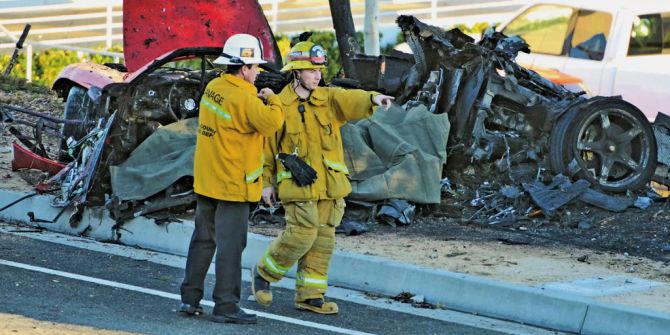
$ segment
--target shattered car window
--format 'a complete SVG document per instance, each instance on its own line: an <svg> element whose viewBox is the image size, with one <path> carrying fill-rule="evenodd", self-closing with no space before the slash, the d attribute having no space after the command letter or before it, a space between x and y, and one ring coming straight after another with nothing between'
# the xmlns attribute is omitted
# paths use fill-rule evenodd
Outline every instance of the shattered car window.
<svg viewBox="0 0 670 335"><path fill-rule="evenodd" d="M521 37L531 46L534 53L558 55L563 54L564 42L567 36L570 20L575 11L572 7L553 5L538 5L531 8L512 22L504 29L503 33L509 36L518 35Z"/></svg>

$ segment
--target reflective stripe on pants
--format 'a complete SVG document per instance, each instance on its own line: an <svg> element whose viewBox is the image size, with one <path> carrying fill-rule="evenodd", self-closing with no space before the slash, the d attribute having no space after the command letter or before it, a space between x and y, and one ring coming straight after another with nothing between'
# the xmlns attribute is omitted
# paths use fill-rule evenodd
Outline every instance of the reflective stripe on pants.
<svg viewBox="0 0 670 335"><path fill-rule="evenodd" d="M294 263L298 263L296 286L296 301L302 301L313 298L322 298L327 288L328 269L335 245L335 227L340 223L344 210L344 202L341 198L337 200L326 200L283 203L286 215L286 228L270 245L258 263L258 272L268 281L275 282L281 279Z"/></svg>

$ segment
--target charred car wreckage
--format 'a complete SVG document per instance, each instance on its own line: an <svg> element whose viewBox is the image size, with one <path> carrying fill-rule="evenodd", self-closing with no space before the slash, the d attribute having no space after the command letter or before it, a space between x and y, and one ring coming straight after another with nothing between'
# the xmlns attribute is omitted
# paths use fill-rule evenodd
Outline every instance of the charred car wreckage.
<svg viewBox="0 0 670 335"><path fill-rule="evenodd" d="M376 113L371 120L363 120L341 128L353 190L349 199L352 210L342 223L348 234L365 231L354 223L369 220L370 202L383 202L375 215L392 224L408 224L412 219L414 204L436 204L450 190L444 167L492 163L506 182L498 190L485 181L471 202L480 216L490 221L530 214L535 208L517 200L525 191L544 214L550 216L563 204L575 199L616 211L634 204L633 198L609 194L641 189L654 177L664 183L668 177L667 151L670 144L670 123L662 114L653 127L636 107L617 97L589 97L562 87L515 63L517 52L530 52L524 40L488 29L478 42L456 29L448 31L425 24L411 16L400 16L397 21L413 54L396 53L375 57L357 54L351 59L359 77L333 79L333 85L373 90L396 96L398 105L389 113ZM220 53L221 41L233 33L244 32L261 37L265 58L272 60L256 84L277 90L286 84L286 78L274 70L281 66L281 56L258 3L247 1L252 10L221 3L217 11L245 10L253 29L234 31L224 22L206 19L231 15L214 15L208 8L191 8L200 19L201 31L171 29L164 21L183 19L185 9L169 1L160 6L139 5L124 7L125 64L80 64L67 67L53 86L66 101L64 119L46 121L62 124L62 150L57 162L48 159L38 145L23 137L28 150L15 150L16 169L40 161L47 166L65 166L47 182L37 186L39 191L55 191L53 206L77 208L69 221L76 225L85 206L106 206L119 224L142 214L165 220L194 206L191 174L199 102L206 83L222 73L209 60ZM4 111L22 112L11 106L3 106Z"/></svg>

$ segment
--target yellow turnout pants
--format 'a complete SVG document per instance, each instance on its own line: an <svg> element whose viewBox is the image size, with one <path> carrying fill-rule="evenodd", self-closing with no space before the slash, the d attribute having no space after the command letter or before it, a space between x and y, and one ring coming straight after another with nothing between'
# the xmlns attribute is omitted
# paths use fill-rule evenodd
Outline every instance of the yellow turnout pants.
<svg viewBox="0 0 670 335"><path fill-rule="evenodd" d="M297 261L296 292L295 301L303 301L307 299L323 298L327 288L328 272L329 265L335 245L335 228L340 224L344 211L345 203L343 199L334 200L316 200L284 203L286 226L285 230L272 242L259 261L257 269L259 274L269 282L275 282L280 280L292 266Z"/></svg>

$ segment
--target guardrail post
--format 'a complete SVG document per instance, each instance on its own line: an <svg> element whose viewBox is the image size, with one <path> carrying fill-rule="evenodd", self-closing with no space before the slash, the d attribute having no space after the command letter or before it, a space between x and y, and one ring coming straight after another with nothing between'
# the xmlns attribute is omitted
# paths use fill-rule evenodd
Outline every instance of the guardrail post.
<svg viewBox="0 0 670 335"><path fill-rule="evenodd" d="M379 37L379 31L378 27L379 23L379 11L378 0L365 0L364 36L364 48L365 54L376 56L379 56L380 52Z"/></svg>
<svg viewBox="0 0 670 335"><path fill-rule="evenodd" d="M273 0L272 5L272 30L275 34L277 32L279 17L279 5L278 0Z"/></svg>
<svg viewBox="0 0 670 335"><path fill-rule="evenodd" d="M32 62L33 50L32 45L28 44L27 46L26 44L26 78L27 82L32 82Z"/></svg>
<svg viewBox="0 0 670 335"><path fill-rule="evenodd" d="M112 47L112 26L113 22L112 17L112 9L113 9L111 1L108 1L106 11L106 46L108 50Z"/></svg>

